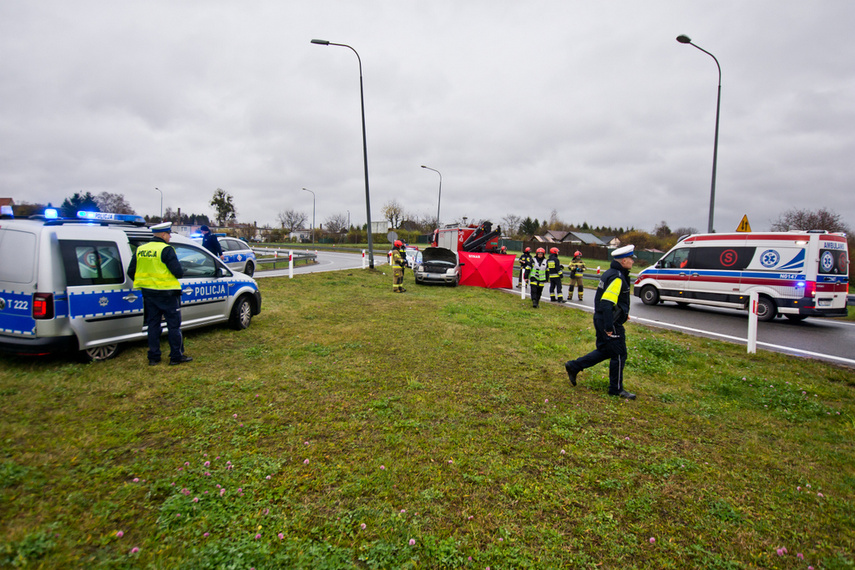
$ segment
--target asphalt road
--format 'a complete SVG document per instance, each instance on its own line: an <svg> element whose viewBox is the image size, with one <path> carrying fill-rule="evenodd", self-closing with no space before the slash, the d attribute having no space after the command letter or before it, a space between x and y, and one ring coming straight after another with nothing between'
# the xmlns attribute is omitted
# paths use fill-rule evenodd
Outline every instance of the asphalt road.
<svg viewBox="0 0 855 570"><path fill-rule="evenodd" d="M855 368L855 322L832 319L809 318L797 323L779 317L772 322L758 323L757 350L769 350L828 361ZM690 334L747 345L748 316L745 312L692 305L682 309L672 302L653 306L646 306L636 297L632 298L631 321L635 323L681 331ZM304 273L359 269L363 267L363 258L361 254L317 251L317 264L295 267L294 272L295 277ZM586 289L583 303L575 300L562 305L568 309L591 311L595 292L591 289ZM261 279L269 277L288 276L288 268L256 271L255 277ZM387 263L385 251L379 252L375 249L374 261L376 266ZM520 296L519 289L503 289L507 293ZM407 272L405 281L411 281L413 273ZM544 292L548 300L548 285ZM449 288L449 295L454 295L454 290ZM528 292L525 303L530 303ZM567 293L566 281L563 289ZM367 268L367 255L364 262Z"/></svg>

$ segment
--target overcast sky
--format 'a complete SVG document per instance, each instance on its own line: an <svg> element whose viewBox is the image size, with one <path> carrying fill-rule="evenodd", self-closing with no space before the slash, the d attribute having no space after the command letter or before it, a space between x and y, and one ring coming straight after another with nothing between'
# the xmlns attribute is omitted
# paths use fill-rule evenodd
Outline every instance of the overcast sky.
<svg viewBox="0 0 855 570"><path fill-rule="evenodd" d="M316 223L348 211L354 225L366 222L358 61L348 48L310 44L313 37L353 46L362 58L372 221L382 220L382 207L394 198L414 217L436 216L440 176L419 166L424 164L442 172L441 220L499 220L509 214L547 220L554 209L563 222L652 230L658 222L706 231L709 209L718 71L712 57L674 39L682 33L716 56L723 67L715 230L733 231L746 213L753 229L766 229L784 210L828 208L855 227L855 43L848 38L855 18L855 3L848 0L587 1L566 0L296 1L1 1L0 9L0 196L57 205L77 191L122 193L139 215L159 215L162 189L164 208L215 215L209 203L217 187L232 194L240 222L277 225L277 213L291 208L312 215L312 189L317 196Z"/></svg>

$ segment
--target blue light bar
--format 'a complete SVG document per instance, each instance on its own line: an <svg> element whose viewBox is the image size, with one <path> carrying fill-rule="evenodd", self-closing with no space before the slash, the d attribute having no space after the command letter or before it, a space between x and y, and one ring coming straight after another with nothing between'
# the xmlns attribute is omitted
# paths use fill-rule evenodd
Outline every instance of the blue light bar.
<svg viewBox="0 0 855 570"><path fill-rule="evenodd" d="M55 219L59 217L57 209L52 208L48 208L44 210L44 217L48 219Z"/></svg>
<svg viewBox="0 0 855 570"><path fill-rule="evenodd" d="M120 221L144 223L145 219L140 216L103 212L77 211L78 218L105 221Z"/></svg>

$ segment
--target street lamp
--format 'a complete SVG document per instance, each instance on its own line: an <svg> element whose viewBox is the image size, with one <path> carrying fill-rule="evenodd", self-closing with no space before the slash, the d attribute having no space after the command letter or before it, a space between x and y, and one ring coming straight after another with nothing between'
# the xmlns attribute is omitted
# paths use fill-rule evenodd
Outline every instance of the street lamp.
<svg viewBox="0 0 855 570"><path fill-rule="evenodd" d="M357 51L352 47L345 44L333 43L326 40L312 39L311 43L319 45L345 47L351 50L357 56L359 68L360 84L360 91L362 122L362 129L364 164L365 193L366 205L368 247L369 259L369 268L374 269L373 243L370 210L369 185L368 167L367 146L364 103L363 78L361 59Z"/></svg>
<svg viewBox="0 0 855 570"><path fill-rule="evenodd" d="M315 234L314 230L315 220L315 194L313 191L306 188L302 188L303 191L306 191L312 193L313 197L313 207L312 230L312 242L314 245L315 241Z"/></svg>
<svg viewBox="0 0 855 570"><path fill-rule="evenodd" d="M160 220L163 221L163 193L156 186L155 190L157 190L161 195L160 218Z"/></svg>
<svg viewBox="0 0 855 570"><path fill-rule="evenodd" d="M710 56L715 62L718 69L718 86L716 112L714 146L712 173L710 199L708 229L708 233L713 233L714 229L714 215L715 193L718 141L719 137L719 120L721 92L721 70L720 65L717 59L713 54L694 44L688 36L684 35L678 35L677 41L684 44L689 44Z"/></svg>
<svg viewBox="0 0 855 570"><path fill-rule="evenodd" d="M430 167L423 165L420 166L425 169L431 170L439 174L439 191L438 195L437 216L437 228L441 227L440 226L440 210L441 192L442 176L440 171Z"/></svg>

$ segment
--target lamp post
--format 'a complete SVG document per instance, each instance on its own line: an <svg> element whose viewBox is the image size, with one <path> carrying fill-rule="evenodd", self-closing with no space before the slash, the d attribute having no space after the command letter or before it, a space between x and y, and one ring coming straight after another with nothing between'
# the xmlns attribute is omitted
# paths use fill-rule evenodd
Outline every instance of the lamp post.
<svg viewBox="0 0 855 570"><path fill-rule="evenodd" d="M440 209L441 193L442 175L440 171L436 169L423 165L421 165L422 168L434 171L439 175L439 191L438 195L437 216L437 228L441 227L440 226Z"/></svg>
<svg viewBox="0 0 855 570"><path fill-rule="evenodd" d="M718 69L718 86L716 112L714 146L711 187L708 228L708 233L714 232L714 215L715 193L717 158L717 153L719 134L719 120L721 92L721 70L720 65L717 59L713 54L694 44L688 36L681 35L676 38L678 42L685 44L689 44L710 56L715 62Z"/></svg>
<svg viewBox="0 0 855 570"><path fill-rule="evenodd" d="M303 191L306 191L312 193L313 197L313 206L312 229L312 242L314 245L315 241L315 234L314 230L315 220L315 204L316 202L315 197L316 199L315 194L313 191L306 188L302 188Z"/></svg>
<svg viewBox="0 0 855 570"><path fill-rule="evenodd" d="M163 195L162 191L159 190L159 188L155 187L155 191L156 189L161 195L160 215L160 220L162 223L163 219Z"/></svg>
<svg viewBox="0 0 855 570"><path fill-rule="evenodd" d="M369 183L368 168L367 145L364 103L363 78L361 59L357 51L352 47L345 44L333 43L326 40L312 39L311 43L319 45L345 47L351 50L357 57L359 67L360 85L361 112L362 118L362 129L364 164L365 193L366 207L368 248L369 258L369 268L374 269L373 243L370 210Z"/></svg>

